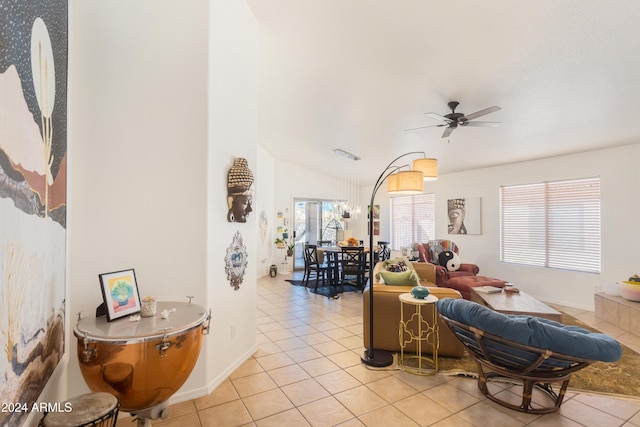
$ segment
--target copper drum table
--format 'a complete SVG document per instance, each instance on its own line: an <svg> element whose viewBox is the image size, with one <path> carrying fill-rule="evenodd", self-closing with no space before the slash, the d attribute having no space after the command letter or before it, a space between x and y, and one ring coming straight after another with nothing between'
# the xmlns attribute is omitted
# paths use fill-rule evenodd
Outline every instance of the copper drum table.
<svg viewBox="0 0 640 427"><path fill-rule="evenodd" d="M196 363L202 346L203 336L209 332L210 312L200 305L183 302L158 302L157 313L167 310L174 311L164 320L159 314L153 317L143 317L138 321L131 321L128 317L108 322L105 316L80 319L74 327L74 334L77 338L77 353L80 369L86 383L92 391L111 393L120 400L120 410L138 415L138 426L150 426L149 419L166 418L168 414L168 399L185 383Z"/></svg>

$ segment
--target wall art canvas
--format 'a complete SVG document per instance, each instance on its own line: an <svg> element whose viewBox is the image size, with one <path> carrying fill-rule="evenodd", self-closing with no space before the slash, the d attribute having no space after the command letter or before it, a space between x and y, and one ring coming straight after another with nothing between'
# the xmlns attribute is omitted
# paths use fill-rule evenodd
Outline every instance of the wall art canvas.
<svg viewBox="0 0 640 427"><path fill-rule="evenodd" d="M0 402L25 404L29 409L37 399L64 354L66 235L67 99L68 2L60 0L25 2L0 0L0 219L0 351ZM29 412L4 412L0 413L0 425L21 425Z"/></svg>
<svg viewBox="0 0 640 427"><path fill-rule="evenodd" d="M481 234L481 199L478 197L464 198L449 199L447 204L448 226L448 234Z"/></svg>
<svg viewBox="0 0 640 427"><path fill-rule="evenodd" d="M373 219L375 220L379 220L380 218L380 205L377 205L377 204L373 206ZM372 207L368 206L368 213L367 218L371 218L371 208Z"/></svg>

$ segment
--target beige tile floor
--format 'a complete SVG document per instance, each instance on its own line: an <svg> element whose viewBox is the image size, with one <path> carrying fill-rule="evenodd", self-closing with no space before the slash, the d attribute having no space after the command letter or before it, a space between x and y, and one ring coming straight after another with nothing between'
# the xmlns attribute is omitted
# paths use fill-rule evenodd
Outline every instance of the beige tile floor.
<svg viewBox="0 0 640 427"><path fill-rule="evenodd" d="M608 397L599 395L568 393L560 410L554 414L540 415L525 414L502 407L484 397L479 391L475 380L438 375L425 377L412 375L398 370L370 370L359 361L362 353L362 296L358 293L348 293L335 300L311 293L307 289L290 285L284 280L293 276L280 275L276 278L263 278L258 280L257 335L259 350L208 396L172 405L169 419L152 421L153 426L171 427L256 426L260 427L319 426L394 426L481 426L568 426L640 426L640 400ZM596 318L593 313L566 307L556 307L566 311L640 352L640 340ZM118 420L118 427L132 427L131 418L123 417ZM512 393L506 389L500 393Z"/></svg>

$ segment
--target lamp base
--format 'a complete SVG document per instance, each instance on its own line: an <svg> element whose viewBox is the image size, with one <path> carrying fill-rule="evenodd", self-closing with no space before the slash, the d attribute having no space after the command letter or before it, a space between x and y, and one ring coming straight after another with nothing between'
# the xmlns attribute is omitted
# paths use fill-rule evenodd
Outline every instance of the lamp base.
<svg viewBox="0 0 640 427"><path fill-rule="evenodd" d="M364 355L361 359L362 363L374 367L383 367L390 366L393 362L394 357L392 353L385 350L365 350Z"/></svg>

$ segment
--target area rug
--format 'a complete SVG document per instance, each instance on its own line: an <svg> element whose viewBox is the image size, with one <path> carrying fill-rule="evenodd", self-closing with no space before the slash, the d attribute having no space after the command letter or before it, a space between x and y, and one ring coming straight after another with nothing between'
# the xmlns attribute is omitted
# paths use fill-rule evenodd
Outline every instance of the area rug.
<svg viewBox="0 0 640 427"><path fill-rule="evenodd" d="M640 398L640 354L622 344L623 354L619 361L610 363L596 362L573 374L569 383L569 389L576 391L590 392ZM464 356L460 359L444 357L439 358L439 371L444 374L477 378L477 365L465 351ZM566 325L575 325L592 331L596 331L572 316L562 313L562 323Z"/></svg>
<svg viewBox="0 0 640 427"><path fill-rule="evenodd" d="M318 286L317 290L314 290L315 282L311 281L308 288L310 292L325 296L331 299L338 299L343 292L360 292L362 291L355 286L350 284L339 285L337 286ZM290 283L295 286L299 286L304 287L304 282L300 280L286 280Z"/></svg>

